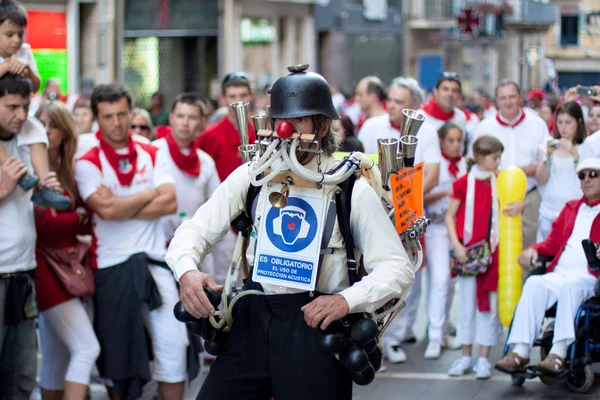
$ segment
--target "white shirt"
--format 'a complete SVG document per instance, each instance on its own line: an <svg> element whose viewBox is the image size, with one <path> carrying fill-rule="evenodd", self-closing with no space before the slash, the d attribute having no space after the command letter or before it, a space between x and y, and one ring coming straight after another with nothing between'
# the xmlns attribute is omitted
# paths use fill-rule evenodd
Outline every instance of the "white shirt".
<svg viewBox="0 0 600 400"><path fill-rule="evenodd" d="M581 154L579 160L581 162L588 158L600 158L600 130L593 133L587 137L581 145Z"/></svg>
<svg viewBox="0 0 600 400"><path fill-rule="evenodd" d="M91 149L97 146L99 142L96 137L96 133L95 132L91 133L87 133L78 135L77 151L75 155L76 159L80 157ZM138 134L133 134L133 137L136 142L149 144L152 142L145 137Z"/></svg>
<svg viewBox="0 0 600 400"><path fill-rule="evenodd" d="M19 49L10 58L15 59L27 64L30 69L38 75L38 71L36 63L31 50L31 46L27 43L23 43ZM0 63L4 62L5 58L0 56Z"/></svg>
<svg viewBox="0 0 600 400"><path fill-rule="evenodd" d="M484 119L491 117L495 117L495 116L497 113L497 109L493 106L490 105L489 108L485 109L484 108L483 115Z"/></svg>
<svg viewBox="0 0 600 400"><path fill-rule="evenodd" d="M16 137L18 146L26 146L38 143L42 143L48 146L48 140L47 133L44 126L42 124L38 119L34 117L29 116L21 129L20 133Z"/></svg>
<svg viewBox="0 0 600 400"><path fill-rule="evenodd" d="M504 147L501 162L500 169L512 166L524 167L531 165L537 165L540 158L540 148L546 142L549 135L547 124L539 117L532 115L525 114L525 118L517 125L513 127L503 125L499 123L495 116L484 119L478 126L474 139L475 140L480 136L486 134L491 135L499 139L502 143ZM534 176L527 176L527 191L532 189L538 184ZM472 142L470 148L470 154L472 154Z"/></svg>
<svg viewBox="0 0 600 400"><path fill-rule="evenodd" d="M573 156L565 157L552 156L548 180L545 185L539 185L541 200L539 212L544 218L555 219L568 201L581 198L583 194L580 183L577 176L576 167ZM547 143L554 138L549 136L540 149L541 154L545 156L547 149ZM581 156L581 145L578 152Z"/></svg>
<svg viewBox="0 0 600 400"><path fill-rule="evenodd" d="M109 188L115 196L129 196L170 183L174 183L173 179L169 173L166 155L161 150L157 150L154 163L151 156L153 146L136 142L137 158L137 168L131 185L127 187L121 185L115 172L106 158L103 151L98 147L93 148L76 162L75 169L75 176L82 199L85 201L96 192L98 187L103 185ZM166 239L159 219L151 220L139 220L133 219L117 221L107 221L94 213L92 217L93 228L92 267L103 268L110 267L125 261L133 254L143 252L155 260L162 261L166 252Z"/></svg>
<svg viewBox="0 0 600 400"><path fill-rule="evenodd" d="M0 273L6 273L30 270L36 267L35 251L36 233L33 204L30 200L32 191L25 192L18 185L11 194L0 200ZM24 163L32 171L29 148L18 146L17 140L14 136L11 140L0 140L0 144L6 151L10 157L15 157ZM0 172L2 167L0 164Z"/></svg>
<svg viewBox="0 0 600 400"><path fill-rule="evenodd" d="M391 125L389 115L385 114L380 116L369 118L364 124L358 134L358 139L363 143L364 149L366 154L378 154L377 139L382 138L400 138L400 132ZM423 162L426 164L439 164L441 159L441 154L438 133L426 120L422 125L417 134L418 142L415 157L415 163Z"/></svg>
<svg viewBox="0 0 600 400"><path fill-rule="evenodd" d="M479 117L474 113L471 113L471 117L465 124L465 131L463 136L464 142L467 145L472 143L478 126L481 121Z"/></svg>
<svg viewBox="0 0 600 400"><path fill-rule="evenodd" d="M177 198L177 213L172 215L165 216L160 219L164 227L167 242L171 240L177 228L182 222L191 218L202 204L208 200L221 183L213 160L208 154L198 148L197 152L201 166L199 177L193 177L179 169L171 157L166 139L160 138L152 143L161 150L167 159L168 169L175 182L175 187Z"/></svg>
<svg viewBox="0 0 600 400"><path fill-rule="evenodd" d="M466 162L463 157L458 163L459 171L456 178L450 174L448 169L450 162L442 157L440 163L439 183L430 191L430 194L434 194L439 192L451 190L453 184L456 179L467 173ZM445 196L432 203L428 204L426 207L426 214L430 214L435 213L439 215L444 215L446 212L451 201L451 196Z"/></svg>
<svg viewBox="0 0 600 400"><path fill-rule="evenodd" d="M413 267L410 262L392 223L381 205L380 200L374 191L364 179L358 179L354 185L351 204L350 226L355 242L356 250L362 253L365 267L369 275L351 287L348 287L348 276L342 235L336 222L328 247L342 249L330 254L324 255L316 290L323 293L340 293L347 300L351 313L364 311L372 312L391 299L404 296L412 284L414 277ZM235 170L190 220L183 223L176 232L168 251L166 260L178 279L185 273L191 270L195 270L209 252L211 247L229 231L231 221L245 209L245 202L250 180L247 163ZM257 201L255 224L259 233L262 228L261 215L267 191L262 189ZM302 292L301 290L262 284L266 294L287 294ZM325 156L321 158L322 168L328 170L340 161L330 157ZM253 263L255 242L252 237L247 253L249 264ZM324 184L323 189L330 200L334 194L336 186ZM306 167L316 172L316 162L314 158ZM298 191L315 189L294 188Z"/></svg>
<svg viewBox="0 0 600 400"><path fill-rule="evenodd" d="M583 202L579 208L574 225L573 230L561 255L554 270L557 272L573 274L573 273L584 274L588 274L587 267L588 263L581 243L583 239L587 239L590 237L592 225L596 217L600 212L600 205L596 205L591 207Z"/></svg>
<svg viewBox="0 0 600 400"><path fill-rule="evenodd" d="M432 125L436 132L447 122L451 122L459 126L464 133L466 130L466 117L465 113L461 110L455 107L454 110L454 115L447 121L442 120L438 119L431 115L427 113L422 109L419 109L418 112L422 113L426 118L426 122Z"/></svg>

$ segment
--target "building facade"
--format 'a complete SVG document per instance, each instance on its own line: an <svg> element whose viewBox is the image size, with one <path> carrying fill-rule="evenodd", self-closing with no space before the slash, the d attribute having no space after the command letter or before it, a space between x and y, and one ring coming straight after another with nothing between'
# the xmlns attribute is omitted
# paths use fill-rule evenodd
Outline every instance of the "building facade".
<svg viewBox="0 0 600 400"><path fill-rule="evenodd" d="M545 2L529 0L495 1L435 0L412 0L408 2L404 13L407 26L404 43L405 54L404 67L408 74L416 77L427 90L432 89L439 74L444 71L455 71L462 79L465 93L469 93L478 88L482 88L491 93L499 80L506 78L517 82L525 89L543 85L548 78L543 60L547 47L548 32L555 19L554 6Z"/></svg>
<svg viewBox="0 0 600 400"><path fill-rule="evenodd" d="M404 49L402 41L403 26L402 15L403 0L376 0L372 1L356 0L330 0L327 5L317 6L316 25L319 37L319 69L330 83L351 94L354 85L363 77L369 75L377 76L388 85L392 79L403 74L403 59Z"/></svg>
<svg viewBox="0 0 600 400"><path fill-rule="evenodd" d="M563 89L574 86L578 84L586 86L596 85L600 83L600 0L578 0L562 1L554 0L553 2L556 6L556 23L548 35L548 56L553 62L558 81L558 86Z"/></svg>

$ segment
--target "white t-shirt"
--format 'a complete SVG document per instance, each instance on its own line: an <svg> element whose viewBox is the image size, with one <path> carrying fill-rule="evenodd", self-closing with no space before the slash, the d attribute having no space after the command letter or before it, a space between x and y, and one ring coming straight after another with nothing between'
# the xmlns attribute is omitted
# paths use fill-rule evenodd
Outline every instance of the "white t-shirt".
<svg viewBox="0 0 600 400"><path fill-rule="evenodd" d="M466 162L464 158L458 163L459 171L456 178L450 174L448 168L451 163L442 156L440 163L439 182L430 192L431 195L439 192L451 190L455 180L463 175L467 173ZM430 214L434 213L444 215L446 212L451 201L451 196L446 196L433 203L426 205L426 214Z"/></svg>
<svg viewBox="0 0 600 400"><path fill-rule="evenodd" d="M446 121L438 119L431 115L427 113L422 109L419 109L418 112L422 113L426 118L426 122L433 126L436 132L447 122L451 122L459 126L464 133L466 130L466 117L465 113L461 110L455 107L454 110L454 114L450 120Z"/></svg>
<svg viewBox="0 0 600 400"><path fill-rule="evenodd" d="M555 219L568 201L581 198L583 195L580 183L578 179L573 156L565 157L552 156L551 160L549 178L545 185L540 185L539 189L541 196L541 200L539 214L545 218L550 218ZM547 143L554 138L549 136L540 149L541 154L545 156L547 149ZM578 152L581 156L581 145Z"/></svg>
<svg viewBox="0 0 600 400"><path fill-rule="evenodd" d="M494 136L500 140L504 146L504 150L501 161L500 169L510 166L514 166L523 167L531 165L537 165L540 158L540 147L545 144L549 135L547 124L539 117L532 115L525 114L525 118L520 123L513 127L500 124L495 116L484 119L478 126L473 142L480 136L485 134ZM532 189L538 184L534 176L527 176L527 191ZM472 142L469 153L472 154Z"/></svg>
<svg viewBox="0 0 600 400"><path fill-rule="evenodd" d="M86 201L102 185L108 187L115 196L129 196L170 183L175 183L168 170L168 161L165 153L149 144L136 143L137 157L137 168L131 185L127 187L121 185L115 172L99 147L94 147L77 161L75 167L75 176L82 199ZM92 267L103 268L110 267L125 261L133 254L143 252L155 260L162 261L166 253L166 239L159 219L151 220L139 220L133 219L118 221L105 221L98 214L92 214L93 228Z"/></svg>
<svg viewBox="0 0 600 400"><path fill-rule="evenodd" d="M25 192L18 185L12 193L0 201L0 273L6 273L30 270L36 267L35 251L36 233L33 205L30 200L32 191ZM19 146L15 137L10 140L0 140L0 145L4 147L9 156L19 159L31 170L32 169L28 147ZM0 172L2 167L0 164Z"/></svg>
<svg viewBox="0 0 600 400"><path fill-rule="evenodd" d="M475 113L471 113L470 119L466 121L465 126L465 131L463 137L465 145L468 145L472 143L478 126L481 121Z"/></svg>
<svg viewBox="0 0 600 400"><path fill-rule="evenodd" d="M586 239L590 237L592 225L596 217L600 212L600 205L596 205L591 207L584 203L580 205L572 232L554 270L555 272L559 272L565 274L583 274L587 275L588 271L587 267L588 263L581 243L583 239Z"/></svg>
<svg viewBox="0 0 600 400"><path fill-rule="evenodd" d="M91 149L97 146L99 142L96 137L96 133L86 133L84 134L80 134L78 137L77 151L75 157L76 159L80 157L86 153ZM145 137L137 134L133 134L133 137L136 142L149 144L152 142Z"/></svg>
<svg viewBox="0 0 600 400"><path fill-rule="evenodd" d="M47 133L44 126L42 124L38 119L34 117L28 116L28 117L22 128L20 132L17 136L17 142L18 146L26 146L38 143L42 143L48 146L48 140Z"/></svg>
<svg viewBox="0 0 600 400"><path fill-rule="evenodd" d="M27 64L30 69L38 75L38 71L36 63L31 50L31 46L27 43L23 43L17 52L14 53L11 58L18 60ZM0 63L4 62L5 58L0 56Z"/></svg>
<svg viewBox="0 0 600 400"><path fill-rule="evenodd" d="M600 158L600 130L593 133L587 137L581 145L581 154L579 160L581 162L588 158Z"/></svg>
<svg viewBox="0 0 600 400"><path fill-rule="evenodd" d="M358 138L363 144L365 153L370 154L378 154L377 139L382 138L400 138L400 132L391 125L389 115L385 114L380 116L369 118L364 124L358 134ZM439 164L441 158L439 139L436 129L425 121L417 133L418 141L415 157L415 163L423 162L426 164Z"/></svg>
<svg viewBox="0 0 600 400"><path fill-rule="evenodd" d="M199 177L193 177L179 169L171 157L166 139L162 138L153 142L166 156L169 171L174 180L177 198L177 213L173 215L164 216L161 220L163 224L167 241L171 240L177 227L184 221L190 219L200 207L209 199L220 184L221 183L213 160L207 153L199 149L197 151L201 165Z"/></svg>

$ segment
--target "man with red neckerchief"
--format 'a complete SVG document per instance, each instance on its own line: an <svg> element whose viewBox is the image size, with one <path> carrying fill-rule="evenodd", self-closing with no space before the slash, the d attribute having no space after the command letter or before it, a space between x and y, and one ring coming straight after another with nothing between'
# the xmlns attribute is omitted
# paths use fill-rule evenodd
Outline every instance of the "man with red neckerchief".
<svg viewBox="0 0 600 400"><path fill-rule="evenodd" d="M539 209L541 198L538 190L535 175L540 155L539 149L546 143L549 133L547 125L540 117L527 113L521 108L522 100L522 94L518 85L512 81L504 80L497 85L495 93L498 110L496 116L485 118L478 126L473 141L481 135L486 134L497 137L502 143L504 147L500 168L505 168L511 166L521 167L527 176L527 193L523 203L510 204L504 212L508 215L513 216L523 212L523 248L527 247L535 243L539 217Z"/></svg>
<svg viewBox="0 0 600 400"><path fill-rule="evenodd" d="M166 241L160 221L161 217L175 212L177 208L173 178L169 173L165 154L153 145L134 141L129 130L133 103L131 96L125 87L119 84L97 85L91 97L91 107L100 127L98 144L76 161L75 175L81 196L85 202L93 223L91 260L96 286L94 297L95 316L94 326L102 349L98 364L101 376L110 380L113 392L118 398L139 397L146 382L156 379L162 399L177 400L182 399L186 374L187 331L175 318L172 309L180 297L172 273L165 267ZM149 363L153 355L153 370Z"/></svg>
<svg viewBox="0 0 600 400"><path fill-rule="evenodd" d="M579 164L577 171L584 195L581 199L569 201L554 222L550 233L544 241L536 244L520 253L518 261L525 269L536 263L539 255L554 257L552 263L548 266L545 274L530 276L525 283L522 294L516 309L507 343L514 346L511 352L495 364L496 368L504 372L512 372L524 369L529 362L530 352L533 342L541 330L545 311L557 303L556 317L554 325L553 345L546 358L537 364L537 371L547 375L557 375L564 371L568 347L575 341L575 330L574 326L575 314L582 303L594 296L598 282L598 272L590 268L581 244L584 239L591 239L597 247L600 242L600 158L588 158ZM596 254L600 257L600 247Z"/></svg>
<svg viewBox="0 0 600 400"><path fill-rule="evenodd" d="M460 79L456 73L450 72L444 72L438 79L433 90L433 96L425 103L421 107L419 111L425 114L427 122L433 126L436 131L447 122L453 122L461 128L465 133L466 117L463 111L456 107L462 92L462 85Z"/></svg>
<svg viewBox="0 0 600 400"><path fill-rule="evenodd" d="M172 239L175 231L182 222L191 218L199 207L208 200L221 183L213 159L206 153L198 148L197 136L202 128L206 119L203 101L195 93L181 93L175 100L171 108L169 119L170 126L162 126L163 136L152 143L167 155L169 171L175 182L175 188L177 196L177 214L163 216L162 221L167 242ZM218 243L215 253L215 262L222 267L217 271L212 269L212 257L203 264L203 268L208 269L213 276L217 276L217 281L224 281L224 274L230 260L221 260L217 255L221 254Z"/></svg>
<svg viewBox="0 0 600 400"><path fill-rule="evenodd" d="M227 116L215 124L209 127L203 132L198 140L199 148L204 151L213 158L221 181L223 181L238 167L243 164L238 148L241 144L239 134L235 122L233 111L229 107ZM228 107L232 103L241 101L246 102L251 102L253 97L249 79L244 73L239 72L228 74L224 79L221 85L221 104ZM249 143L254 143L256 137L253 129L249 129Z"/></svg>

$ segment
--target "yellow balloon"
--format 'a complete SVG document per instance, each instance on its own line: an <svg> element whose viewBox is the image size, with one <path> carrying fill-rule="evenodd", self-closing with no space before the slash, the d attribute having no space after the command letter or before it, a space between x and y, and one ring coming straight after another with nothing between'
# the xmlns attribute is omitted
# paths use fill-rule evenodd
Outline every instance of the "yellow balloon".
<svg viewBox="0 0 600 400"><path fill-rule="evenodd" d="M500 204L499 237L499 271L498 294L500 320L504 326L509 327L517 304L521 294L522 284L522 270L517 261L518 256L522 249L522 223L520 215L512 217L505 216L501 211L506 207L508 202L522 202L525 196L527 184L526 175L522 169L514 166L503 169L498 176L497 181L498 196Z"/></svg>

